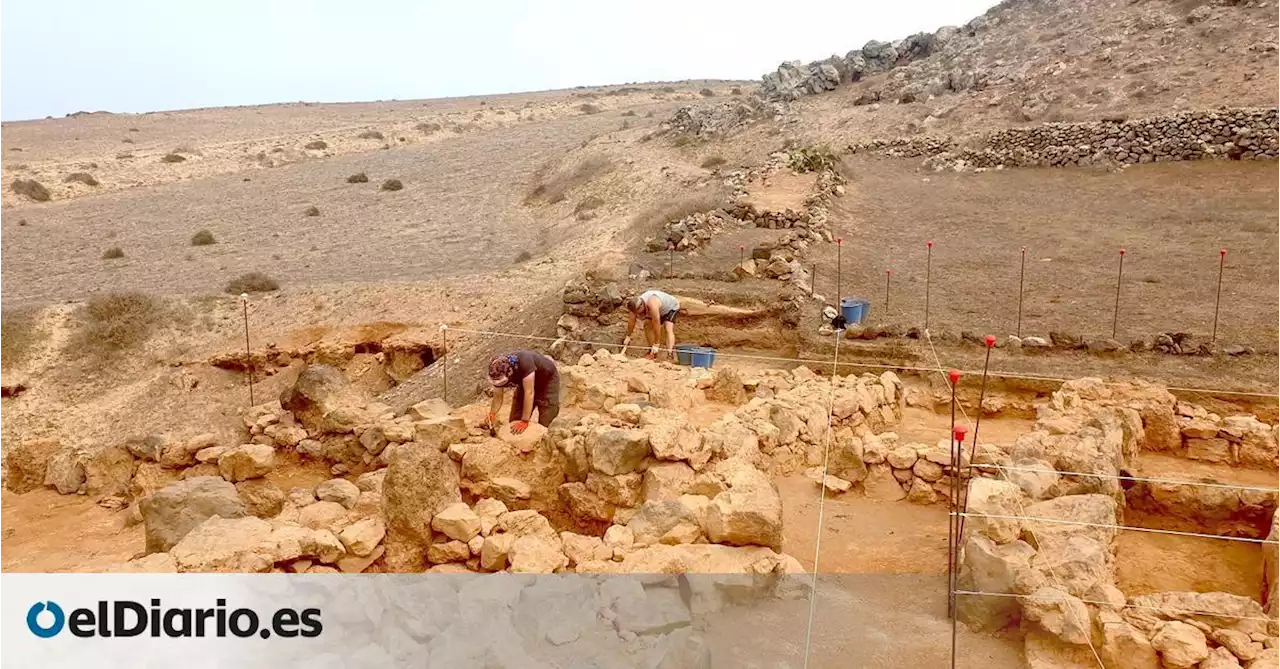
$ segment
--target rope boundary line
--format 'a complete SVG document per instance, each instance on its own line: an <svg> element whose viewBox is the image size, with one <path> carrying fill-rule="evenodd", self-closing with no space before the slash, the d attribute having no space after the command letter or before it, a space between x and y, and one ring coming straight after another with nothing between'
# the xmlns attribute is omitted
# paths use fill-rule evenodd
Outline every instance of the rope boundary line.
<svg viewBox="0 0 1280 669"><path fill-rule="evenodd" d="M1160 612L1211 617L1228 618L1235 620L1244 620L1266 622L1274 622L1274 619L1254 616L1243 616L1190 609L1178 609L1132 604L1127 603L1117 607L1114 603L1074 597L1085 604L1091 604L1104 607L1159 611ZM1014 598L1031 598L1034 596L1015 593L998 593L994 592L962 590L957 589L954 594L977 596L990 596ZM1068 601L1064 598L1052 598L1053 601Z"/></svg>
<svg viewBox="0 0 1280 669"><path fill-rule="evenodd" d="M1018 471L1033 473L1054 473L1066 476L1077 476L1113 480L1123 480L1152 483L1195 486L1223 489L1278 493L1280 489L1254 486L1235 485L1212 482L1201 482L1184 480L1088 473L1029 467L987 464L972 464L971 467L978 469Z"/></svg>
<svg viewBox="0 0 1280 669"><path fill-rule="evenodd" d="M983 514L967 512L958 515L975 518L987 518L1001 520L1022 520L1052 524L1092 527L1159 534L1203 538L1261 544L1280 544L1278 540L1257 539L1248 537L1232 537L1203 533L1159 529L1071 520L1047 518L1031 516L1013 516L1001 514Z"/></svg>

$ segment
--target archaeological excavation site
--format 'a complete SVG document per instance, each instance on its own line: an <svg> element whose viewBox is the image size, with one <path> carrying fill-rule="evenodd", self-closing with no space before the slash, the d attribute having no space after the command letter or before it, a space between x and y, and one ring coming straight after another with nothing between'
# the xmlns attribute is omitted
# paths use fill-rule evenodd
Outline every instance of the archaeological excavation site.
<svg viewBox="0 0 1280 669"><path fill-rule="evenodd" d="M260 644L259 666L611 669L875 667L994 669L1276 669L1280 664L1280 394L1280 252L1275 1L1005 0L971 21L809 62L789 61L754 81L688 80L430 100L283 104L143 113L77 112L58 119L4 121L2 466L0 566L6 575L142 584L324 611L326 633L304 645ZM185 650L147 661L167 667L192 655ZM52 653L22 666L65 663Z"/></svg>

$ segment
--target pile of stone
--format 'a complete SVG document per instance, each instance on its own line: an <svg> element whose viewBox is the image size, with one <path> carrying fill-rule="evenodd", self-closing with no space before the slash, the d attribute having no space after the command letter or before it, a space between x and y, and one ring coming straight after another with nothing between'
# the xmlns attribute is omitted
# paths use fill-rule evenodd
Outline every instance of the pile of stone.
<svg viewBox="0 0 1280 669"><path fill-rule="evenodd" d="M1072 123L1047 123L1025 128L1009 128L978 137L985 147L978 149L947 149L926 158L925 165L936 170L1041 166L1081 166L1111 164L1126 164L1207 159L1269 160L1277 158L1277 110L1251 108L1183 112L1133 120Z"/></svg>
<svg viewBox="0 0 1280 669"><path fill-rule="evenodd" d="M1275 662L1274 623L1268 624L1262 608L1254 599L1223 593L1164 593L1128 598L1114 586L1114 545L1119 515L1127 494L1113 478L1142 449L1163 449L1180 438L1173 395L1153 386L1104 384L1098 379L1083 379L1065 384L1040 411L1034 431L1020 436L1013 446L986 455L992 464L1009 467L997 478L976 477L968 483L968 509L959 588L996 595L962 595L958 602L961 619L973 628L991 631L1022 623L1029 664L1048 662L1054 666L1093 666L1091 643L1108 666L1188 667L1212 660L1212 666L1250 666L1260 658ZM1263 528L1275 535L1275 495L1257 501ZM1261 583L1263 600L1274 599L1272 583Z"/></svg>
<svg viewBox="0 0 1280 669"><path fill-rule="evenodd" d="M862 153L892 157L910 157L933 156L953 151L955 147L955 140L949 137L901 137L893 139L879 139L848 145L847 150L850 154Z"/></svg>
<svg viewBox="0 0 1280 669"><path fill-rule="evenodd" d="M1178 454L1189 459L1257 468L1274 468L1278 467L1277 434L1280 426L1271 426L1257 419L1256 415L1237 415L1222 417L1201 407L1180 402L1176 405L1176 413L1181 435L1181 442Z"/></svg>
<svg viewBox="0 0 1280 669"><path fill-rule="evenodd" d="M662 127L667 130L701 137L722 136L734 133L760 120L773 117L783 111L753 95L747 95L733 98L727 101L706 105L689 105L679 108Z"/></svg>
<svg viewBox="0 0 1280 669"><path fill-rule="evenodd" d="M798 61L785 62L762 78L761 94L771 100L792 101L804 96L834 90L841 84L856 82L869 75L888 71L924 59L941 50L961 34L961 29L948 25L932 33L919 33L891 43L871 40L861 49L850 51L842 58L836 55L805 65ZM945 76L943 82L947 90L964 90L965 81L972 85L972 76ZM980 24L981 18L972 22L975 30Z"/></svg>

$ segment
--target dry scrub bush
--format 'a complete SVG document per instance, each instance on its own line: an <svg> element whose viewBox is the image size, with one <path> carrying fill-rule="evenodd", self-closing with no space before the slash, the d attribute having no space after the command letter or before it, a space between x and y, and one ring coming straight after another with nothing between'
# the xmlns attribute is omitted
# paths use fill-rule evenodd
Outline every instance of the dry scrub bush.
<svg viewBox="0 0 1280 669"><path fill-rule="evenodd" d="M712 89L708 88L703 88L698 93L704 97L714 97L716 94Z"/></svg>
<svg viewBox="0 0 1280 669"><path fill-rule="evenodd" d="M403 185L401 181L397 179L387 179L380 187L382 191L398 191L403 189Z"/></svg>
<svg viewBox="0 0 1280 669"><path fill-rule="evenodd" d="M83 327L74 334L71 349L82 351L88 358L101 360L110 358L138 347L148 339L165 319L165 310L155 298L141 293L113 293L104 296L91 298L84 309L86 320Z"/></svg>
<svg viewBox="0 0 1280 669"><path fill-rule="evenodd" d="M432 122L424 122L416 125L415 129L425 134L431 134L442 130L441 124Z"/></svg>
<svg viewBox="0 0 1280 669"><path fill-rule="evenodd" d="M695 140L690 134L677 134L672 141L672 147L681 148L689 146L693 144Z"/></svg>
<svg viewBox="0 0 1280 669"><path fill-rule="evenodd" d="M51 195L47 188L33 179L15 179L11 184L11 190L17 194L38 202L46 202L51 199Z"/></svg>
<svg viewBox="0 0 1280 669"><path fill-rule="evenodd" d="M790 157L790 167L797 172L806 173L836 168L842 160L835 152L825 145L806 147L792 153Z"/></svg>
<svg viewBox="0 0 1280 669"><path fill-rule="evenodd" d="M274 291L279 288L278 282L261 272L249 272L230 281L225 288L225 292L232 294L253 293Z"/></svg>
<svg viewBox="0 0 1280 669"><path fill-rule="evenodd" d="M105 250L102 256L102 259L107 260L123 258L125 255L121 247L112 247Z"/></svg>
<svg viewBox="0 0 1280 669"><path fill-rule="evenodd" d="M728 161L720 156L716 155L714 156L710 156L701 162L701 167L705 169L712 169L724 165Z"/></svg>
<svg viewBox="0 0 1280 669"><path fill-rule="evenodd" d="M347 183L367 183L369 180L368 176L365 173L361 172L352 175L347 178Z"/></svg>
<svg viewBox="0 0 1280 669"><path fill-rule="evenodd" d="M320 216L320 211L317 206L312 205L305 208L303 212L305 216L311 217Z"/></svg>
<svg viewBox="0 0 1280 669"><path fill-rule="evenodd" d="M741 87L732 87L730 93L733 96L739 96L743 93Z"/></svg>
<svg viewBox="0 0 1280 669"><path fill-rule="evenodd" d="M533 257L531 253L527 250L522 250L514 258L513 262L517 264L525 262L529 260Z"/></svg>
<svg viewBox="0 0 1280 669"><path fill-rule="evenodd" d="M80 183L89 186L96 186L100 185L100 182L90 174L86 172L78 172L67 175L64 179L64 183Z"/></svg>
<svg viewBox="0 0 1280 669"><path fill-rule="evenodd" d="M681 199L662 203L642 212L636 217L635 222L642 230L648 230L660 227L670 222L680 220L694 213L706 212L721 208L725 204L725 192L717 191L694 194Z"/></svg>
<svg viewBox="0 0 1280 669"><path fill-rule="evenodd" d="M585 103L578 106L578 108L582 113L590 115L600 113L603 109L599 106L594 104Z"/></svg>
<svg viewBox="0 0 1280 669"><path fill-rule="evenodd" d="M635 116L638 114L633 110L628 110L621 113L621 116Z"/></svg>
<svg viewBox="0 0 1280 669"><path fill-rule="evenodd" d="M304 148L311 150L323 150L329 148L326 142L322 140L315 140L306 144Z"/></svg>
<svg viewBox="0 0 1280 669"><path fill-rule="evenodd" d="M13 309L0 312L0 360L5 368L21 364L43 333L39 327L38 310L29 308L27 309Z"/></svg>
<svg viewBox="0 0 1280 669"><path fill-rule="evenodd" d="M164 155L160 160L165 163L178 163L183 162L187 159L183 156L175 153L171 153Z"/></svg>
<svg viewBox="0 0 1280 669"><path fill-rule="evenodd" d="M582 186L611 171L615 167L608 157L601 155L596 155L584 159L573 169L556 173L547 179L545 166L534 175L533 187L526 197L525 202L530 203L537 201L554 204L565 200L569 191Z"/></svg>
<svg viewBox="0 0 1280 669"><path fill-rule="evenodd" d="M212 245L217 242L211 232L207 230L200 230L191 237L191 246L199 246Z"/></svg>
<svg viewBox="0 0 1280 669"><path fill-rule="evenodd" d="M385 139L384 135L380 132L375 130L367 130L358 134L358 138L363 139L368 139L381 140Z"/></svg>

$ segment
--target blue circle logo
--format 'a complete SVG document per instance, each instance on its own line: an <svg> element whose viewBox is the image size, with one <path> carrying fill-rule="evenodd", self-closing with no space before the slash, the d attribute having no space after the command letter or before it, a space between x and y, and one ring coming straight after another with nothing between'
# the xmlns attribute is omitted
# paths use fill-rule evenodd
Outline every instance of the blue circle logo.
<svg viewBox="0 0 1280 669"><path fill-rule="evenodd" d="M50 600L49 602L37 602L30 607L26 618L27 626L34 635L41 638L49 638L55 636L64 628L65 616L61 607ZM41 624L40 614L47 610L52 617L52 623L46 626Z"/></svg>

